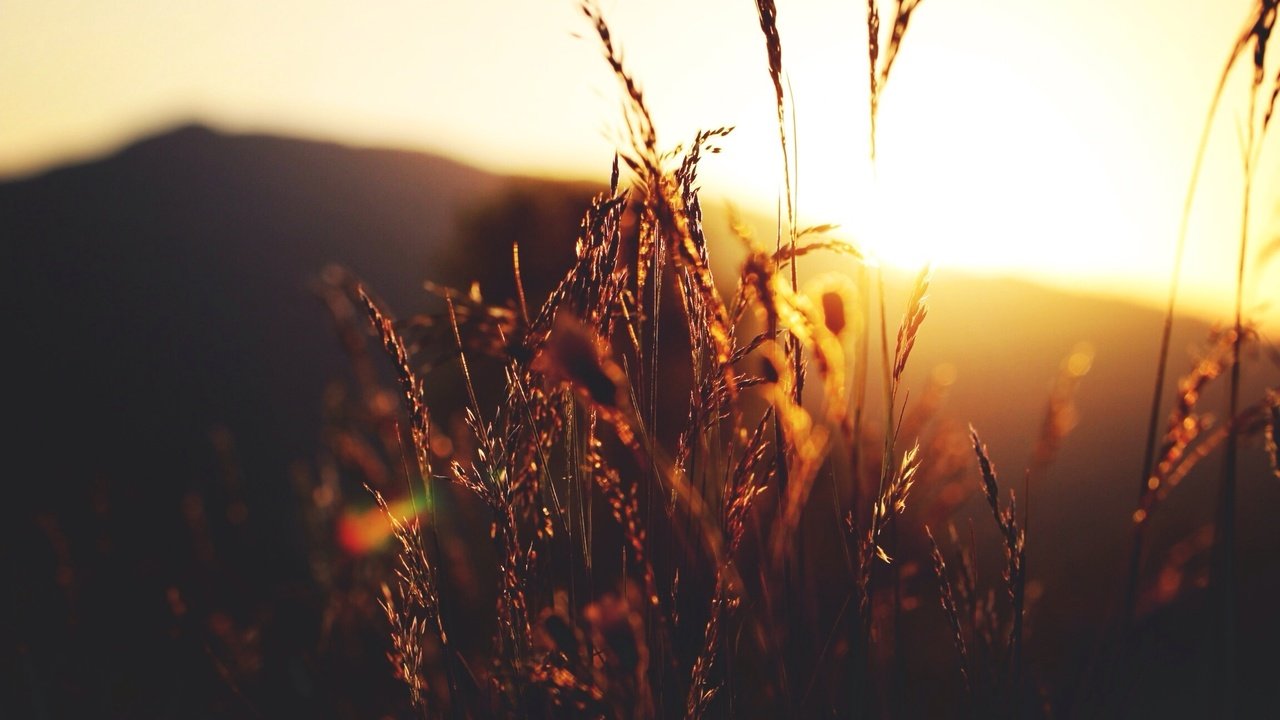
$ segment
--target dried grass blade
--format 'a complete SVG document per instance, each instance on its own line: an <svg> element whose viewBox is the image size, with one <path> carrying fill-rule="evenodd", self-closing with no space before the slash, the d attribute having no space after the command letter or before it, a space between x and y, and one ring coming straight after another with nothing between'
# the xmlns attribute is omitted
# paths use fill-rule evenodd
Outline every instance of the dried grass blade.
<svg viewBox="0 0 1280 720"><path fill-rule="evenodd" d="M940 601L946 615L952 631L953 640L960 657L960 671L966 694L972 697L972 691L970 680L969 658L957 603L944 558L927 524L924 529L931 545L934 572L938 581Z"/></svg>
<svg viewBox="0 0 1280 720"><path fill-rule="evenodd" d="M423 400L424 391L422 382L414 370L403 340L389 316L383 311L362 286L357 286L357 292L368 313L371 322L382 340L385 350L390 354L395 365L402 393L410 418L410 425L415 457L421 478L425 483L431 474L429 442L430 434L430 416Z"/></svg>
<svg viewBox="0 0 1280 720"><path fill-rule="evenodd" d="M867 20L869 65L870 149L870 157L874 162L876 155L876 125L878 113L879 90L878 83L878 73L880 22L877 0L867 0Z"/></svg>
<svg viewBox="0 0 1280 720"><path fill-rule="evenodd" d="M899 382L917 338L921 326L927 314L927 295L930 283L931 270L927 265L921 271L914 282L906 313L899 327L895 349L892 383L895 387Z"/></svg>
<svg viewBox="0 0 1280 720"><path fill-rule="evenodd" d="M888 81L890 72L900 48L912 15L922 0L895 0L895 13L888 46L885 51L883 64L880 70L879 85L878 89L882 92Z"/></svg>
<svg viewBox="0 0 1280 720"><path fill-rule="evenodd" d="M775 101L783 163L787 207L788 231L791 246L795 243L794 206L790 160L787 146L785 108L786 104L782 81L782 47L777 25L777 10L774 0L756 0L756 4L760 26L765 39L769 73L775 92Z"/></svg>

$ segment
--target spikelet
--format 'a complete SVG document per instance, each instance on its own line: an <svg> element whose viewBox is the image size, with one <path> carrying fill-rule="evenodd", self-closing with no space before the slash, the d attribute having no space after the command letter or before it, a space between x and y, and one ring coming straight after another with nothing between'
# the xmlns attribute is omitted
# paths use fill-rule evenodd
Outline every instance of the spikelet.
<svg viewBox="0 0 1280 720"><path fill-rule="evenodd" d="M934 572L938 581L940 602L946 615L952 631L953 641L960 656L960 672L966 693L972 694L970 682L969 659L960 617L960 613L951 581L948 574L945 560L929 527L925 525L925 531L930 543Z"/></svg>
<svg viewBox="0 0 1280 720"><path fill-rule="evenodd" d="M413 368L403 341L392 321L362 287L357 287L358 293L368 313L372 323L382 340L385 349L390 354L395 365L404 400L410 417L410 425L415 457L421 477L425 480L430 477L430 418L423 399L423 385Z"/></svg>
<svg viewBox="0 0 1280 720"><path fill-rule="evenodd" d="M1209 351L1194 363L1190 371L1179 380L1177 398L1168 420L1167 427L1157 459L1138 508L1133 515L1134 524L1146 523L1156 506L1186 473L1179 472L1189 449L1212 424L1212 417L1196 411L1198 401L1205 387L1231 366L1235 338L1234 330L1211 333Z"/></svg>
<svg viewBox="0 0 1280 720"><path fill-rule="evenodd" d="M694 169L706 142L729 133L726 127L699 134L691 154L676 172L669 173L663 168L664 156L657 150L657 139L650 113L638 85L626 69L606 23L595 2L584 0L582 7L600 38L605 55L626 96L624 115L629 137L629 148L619 155L635 174L643 198L635 277L636 283L635 298L645 298L650 261L659 272L665 259L669 259L677 271L684 274L679 297L689 319L699 314L707 321L700 326L689 325L691 342L706 345L723 379L728 397L737 396L736 376L732 368L733 345L728 313L714 284L708 264L705 243L700 234L700 210L693 198Z"/></svg>
<svg viewBox="0 0 1280 720"><path fill-rule="evenodd" d="M884 59L880 71L878 90L882 90L887 83L895 60L908 27L911 16L922 0L895 0L895 8L893 24L891 30L889 42L884 54Z"/></svg>
<svg viewBox="0 0 1280 720"><path fill-rule="evenodd" d="M876 124L878 115L879 97L879 81L877 72L880 49L879 41L880 31L880 19L877 0L867 0L867 26L868 38L867 42L869 61L869 92L870 114L870 156L874 162L876 154Z"/></svg>
<svg viewBox="0 0 1280 720"><path fill-rule="evenodd" d="M881 20L876 0L868 0L867 19L869 66L870 130L870 156L874 162L876 155L876 127L881 96L884 87L888 81L893 64L899 51L913 13L922 0L895 0L895 11L888 46L885 50L881 63L880 40Z"/></svg>
<svg viewBox="0 0 1280 720"><path fill-rule="evenodd" d="M765 39L769 74L774 91L780 143L784 174L784 186L786 195L788 227L791 228L794 220L794 202L792 188L791 167L787 143L785 101L782 79L783 73L781 41L777 26L777 8L773 0L756 0L759 23Z"/></svg>
<svg viewBox="0 0 1280 720"><path fill-rule="evenodd" d="M640 514L637 486L634 482L624 482L616 469L610 466L603 453L603 445L591 427L588 432L588 449L585 461L587 471L604 494L612 515L622 529L630 549L629 558L642 568L646 603L655 606L659 603L653 567L648 557L645 526Z"/></svg>
<svg viewBox="0 0 1280 720"><path fill-rule="evenodd" d="M913 285L906 312L899 326L895 348L892 381L895 386L899 383L911 352L914 347L921 326L927 314L927 301L931 270L927 265L920 271Z"/></svg>
<svg viewBox="0 0 1280 720"><path fill-rule="evenodd" d="M894 561L880 543L880 535L894 517L900 516L906 510L906 501L920 467L921 459L918 441L903 456L900 464L878 497L874 500L872 510L872 521L868 533L864 558L864 566L869 568L872 553L888 565Z"/></svg>
<svg viewBox="0 0 1280 720"><path fill-rule="evenodd" d="M1002 510L1000 506L998 482L994 468L976 430L970 425L970 432L973 449L978 461L984 494L1004 541L1005 567L1003 573L1006 589L1012 603L1013 622L1007 639L1010 652L1009 663L1015 674L1019 672L1022 636L1022 618L1025 594L1025 532L1017 523L1016 497L1010 489L1008 507Z"/></svg>
<svg viewBox="0 0 1280 720"><path fill-rule="evenodd" d="M1253 85L1255 92L1264 83L1266 66L1266 53L1277 19L1279 3L1275 0L1258 0L1257 16L1251 27L1246 31L1245 42L1252 40L1254 44L1253 63Z"/></svg>
<svg viewBox="0 0 1280 720"><path fill-rule="evenodd" d="M393 513L381 493L369 488L379 507L391 525L393 534L400 546L397 555L396 581L394 590L385 584L381 587L383 596L379 603L391 627L392 650L389 657L398 678L409 686L411 702L426 713L428 687L425 676L425 653L424 642L430 633L434 634L436 641L447 649L448 644L441 620L435 570L424 550L420 528L416 519L406 522Z"/></svg>
<svg viewBox="0 0 1280 720"><path fill-rule="evenodd" d="M735 558L746 528L746 519L754 501L764 490L771 474L766 466L767 439L772 410L764 413L752 434L748 437L741 455L728 477L723 500L721 523L726 540L725 559L717 568L715 591L710 608L710 615L704 630L704 641L693 667L686 705L686 718L703 718L720 687L712 684L711 673L716 661L720 644L720 629L726 614L738 606L737 599L729 595L730 576L730 564Z"/></svg>
<svg viewBox="0 0 1280 720"><path fill-rule="evenodd" d="M851 257L860 262L865 262L866 256L857 244L847 240L831 238L820 238L795 247L785 246L778 249L773 255L772 259L779 269L786 267L795 259L817 252L830 252ZM812 229L801 230L801 233L812 232Z"/></svg>
<svg viewBox="0 0 1280 720"><path fill-rule="evenodd" d="M630 135L630 146L637 153L622 155L624 161L643 177L651 177L659 174L656 130L639 85L627 71L623 63L620 51L614 44L611 33L597 4L591 0L584 0L581 9L593 26L601 42L605 57L623 89L626 101L624 116Z"/></svg>
<svg viewBox="0 0 1280 720"><path fill-rule="evenodd" d="M982 443L976 430L970 425L970 434L973 450L978 461L983 492L997 524L1005 538L1007 554L1011 555L1009 563L1013 562L1012 555L1016 554L1021 542L1016 522L1015 509L1011 500L1010 508L1001 509L997 476L994 467L989 458L986 447Z"/></svg>

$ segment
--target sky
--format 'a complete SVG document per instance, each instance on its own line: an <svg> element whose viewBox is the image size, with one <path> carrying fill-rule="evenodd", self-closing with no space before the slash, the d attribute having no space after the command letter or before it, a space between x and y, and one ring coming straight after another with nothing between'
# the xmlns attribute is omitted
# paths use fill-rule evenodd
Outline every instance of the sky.
<svg viewBox="0 0 1280 720"><path fill-rule="evenodd" d="M925 0L916 12L882 99L876 163L869 160L865 4L851 0L780 0L778 16L793 109L798 205L803 223L833 222L887 263L910 266L929 260L942 267L1010 275L1162 305L1195 150L1213 88L1254 0ZM181 122L200 121L231 131L263 131L440 153L495 171L605 181L621 122L618 89L576 0L379 0L215 0L6 0L0 4L0 177L20 176L104 153L140 136ZM701 172L706 195L773 213L782 189L782 163L763 44L753 3L748 0L601 0L605 16L654 113L661 144L672 148L706 127L736 126ZM1190 227L1182 306L1211 319L1228 321L1241 229L1241 151L1249 72L1235 72L1213 129ZM1245 306L1255 314L1278 319L1280 260L1262 263L1254 251L1280 234L1280 139L1272 137L1260 154L1254 188Z"/></svg>

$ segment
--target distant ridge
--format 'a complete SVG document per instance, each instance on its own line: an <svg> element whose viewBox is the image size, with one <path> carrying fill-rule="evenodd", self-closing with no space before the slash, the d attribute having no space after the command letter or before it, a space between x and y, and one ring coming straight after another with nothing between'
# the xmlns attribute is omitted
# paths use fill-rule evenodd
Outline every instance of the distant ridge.
<svg viewBox="0 0 1280 720"><path fill-rule="evenodd" d="M293 412L314 406L315 377L303 388L307 371L341 374L340 357L320 362L315 350L334 346L330 330L307 286L327 263L338 262L377 282L379 293L406 304L452 235L461 209L499 190L502 179L443 159L417 153L362 149L261 135L231 136L197 125L189 125L134 143L107 158L0 185L0 229L6 238L7 269L15 276L7 288L21 346L30 348L31 372L47 381L35 384L46 399L63 393L83 399L106 391L113 407L136 406L148 389L174 380L185 403L208 403L218 423L241 411L238 394L282 397L281 411ZM223 387L218 380L223 369L258 389ZM104 384L89 379L96 370L114 379ZM55 427L65 422L56 410L47 420Z"/></svg>

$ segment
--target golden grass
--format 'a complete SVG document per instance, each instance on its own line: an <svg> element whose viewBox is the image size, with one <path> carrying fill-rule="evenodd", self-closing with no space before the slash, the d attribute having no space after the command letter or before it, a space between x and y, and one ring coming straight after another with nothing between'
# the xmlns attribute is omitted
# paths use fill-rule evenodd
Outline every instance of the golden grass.
<svg viewBox="0 0 1280 720"><path fill-rule="evenodd" d="M857 247L828 238L831 226L796 228L777 6L756 0L786 173L787 229L770 252L736 229L748 252L727 303L713 279L696 180L700 164L733 129L701 131L686 148L664 151L642 92L598 6L589 0L582 6L624 97L624 135L609 183L583 217L574 262L536 312L525 295L518 244L511 247L516 296L509 305L487 305L477 293L435 288L446 301L447 315L415 323L436 330L411 350L398 323L362 289L359 296L397 372L418 479L429 488L441 481L483 506L493 546L494 629L490 650L468 658L449 644L451 621L439 598L449 575L437 544L423 541L438 519L392 519L401 557L394 584L384 590L384 609L392 630L392 662L424 717L602 717L811 716L825 693L823 714L892 715L902 710L899 618L903 609L904 557L927 541L940 603L957 655L966 712L1020 715L1037 694L1023 648L1027 610L1026 509L1019 513L1011 487L1005 500L987 449L972 427L968 441L980 487L1001 542L1003 599L979 586L975 530L966 548L952 526L949 540L959 552L955 581L929 527L907 523L908 499L936 459L921 434L934 405L923 399L908 413L905 376L914 347L928 333L930 270L915 278L891 343L882 282ZM1274 468L1280 390L1230 418L1223 435L1203 438L1209 420L1196 409L1201 389L1228 368L1234 371L1248 328L1239 318L1183 381L1159 451L1153 450L1135 520L1138 538L1160 499L1217 443L1265 432ZM432 450L432 427L416 353L457 360L465 387L468 443L452 455ZM1089 361L1073 355L1054 384L1026 477L1043 474L1077 420L1073 399ZM868 1L872 158L878 105L919 0L896 0L887 42L882 43L878 3ZM801 292L797 264L817 253L839 253L859 264L857 274ZM883 407L870 407L867 390L873 292L879 298ZM1258 69L1275 16L1275 3L1263 0L1257 21L1233 54L1255 39ZM833 626L815 627L812 589L846 597ZM814 557L810 539L835 537L845 564L833 570ZM477 393L477 356L502 369L498 384ZM592 519L595 506L606 508L616 530L606 533ZM1131 595L1140 569L1141 542L1135 542ZM816 376L820 398L805 396L805 377ZM428 681L432 662L444 670L445 686ZM687 409L672 411L669 399L687 393ZM434 475L433 456L447 461L448 474ZM884 425L873 430L865 420L878 409ZM496 408L483 408L479 397L497 394ZM832 497L814 491L830 481Z"/></svg>

